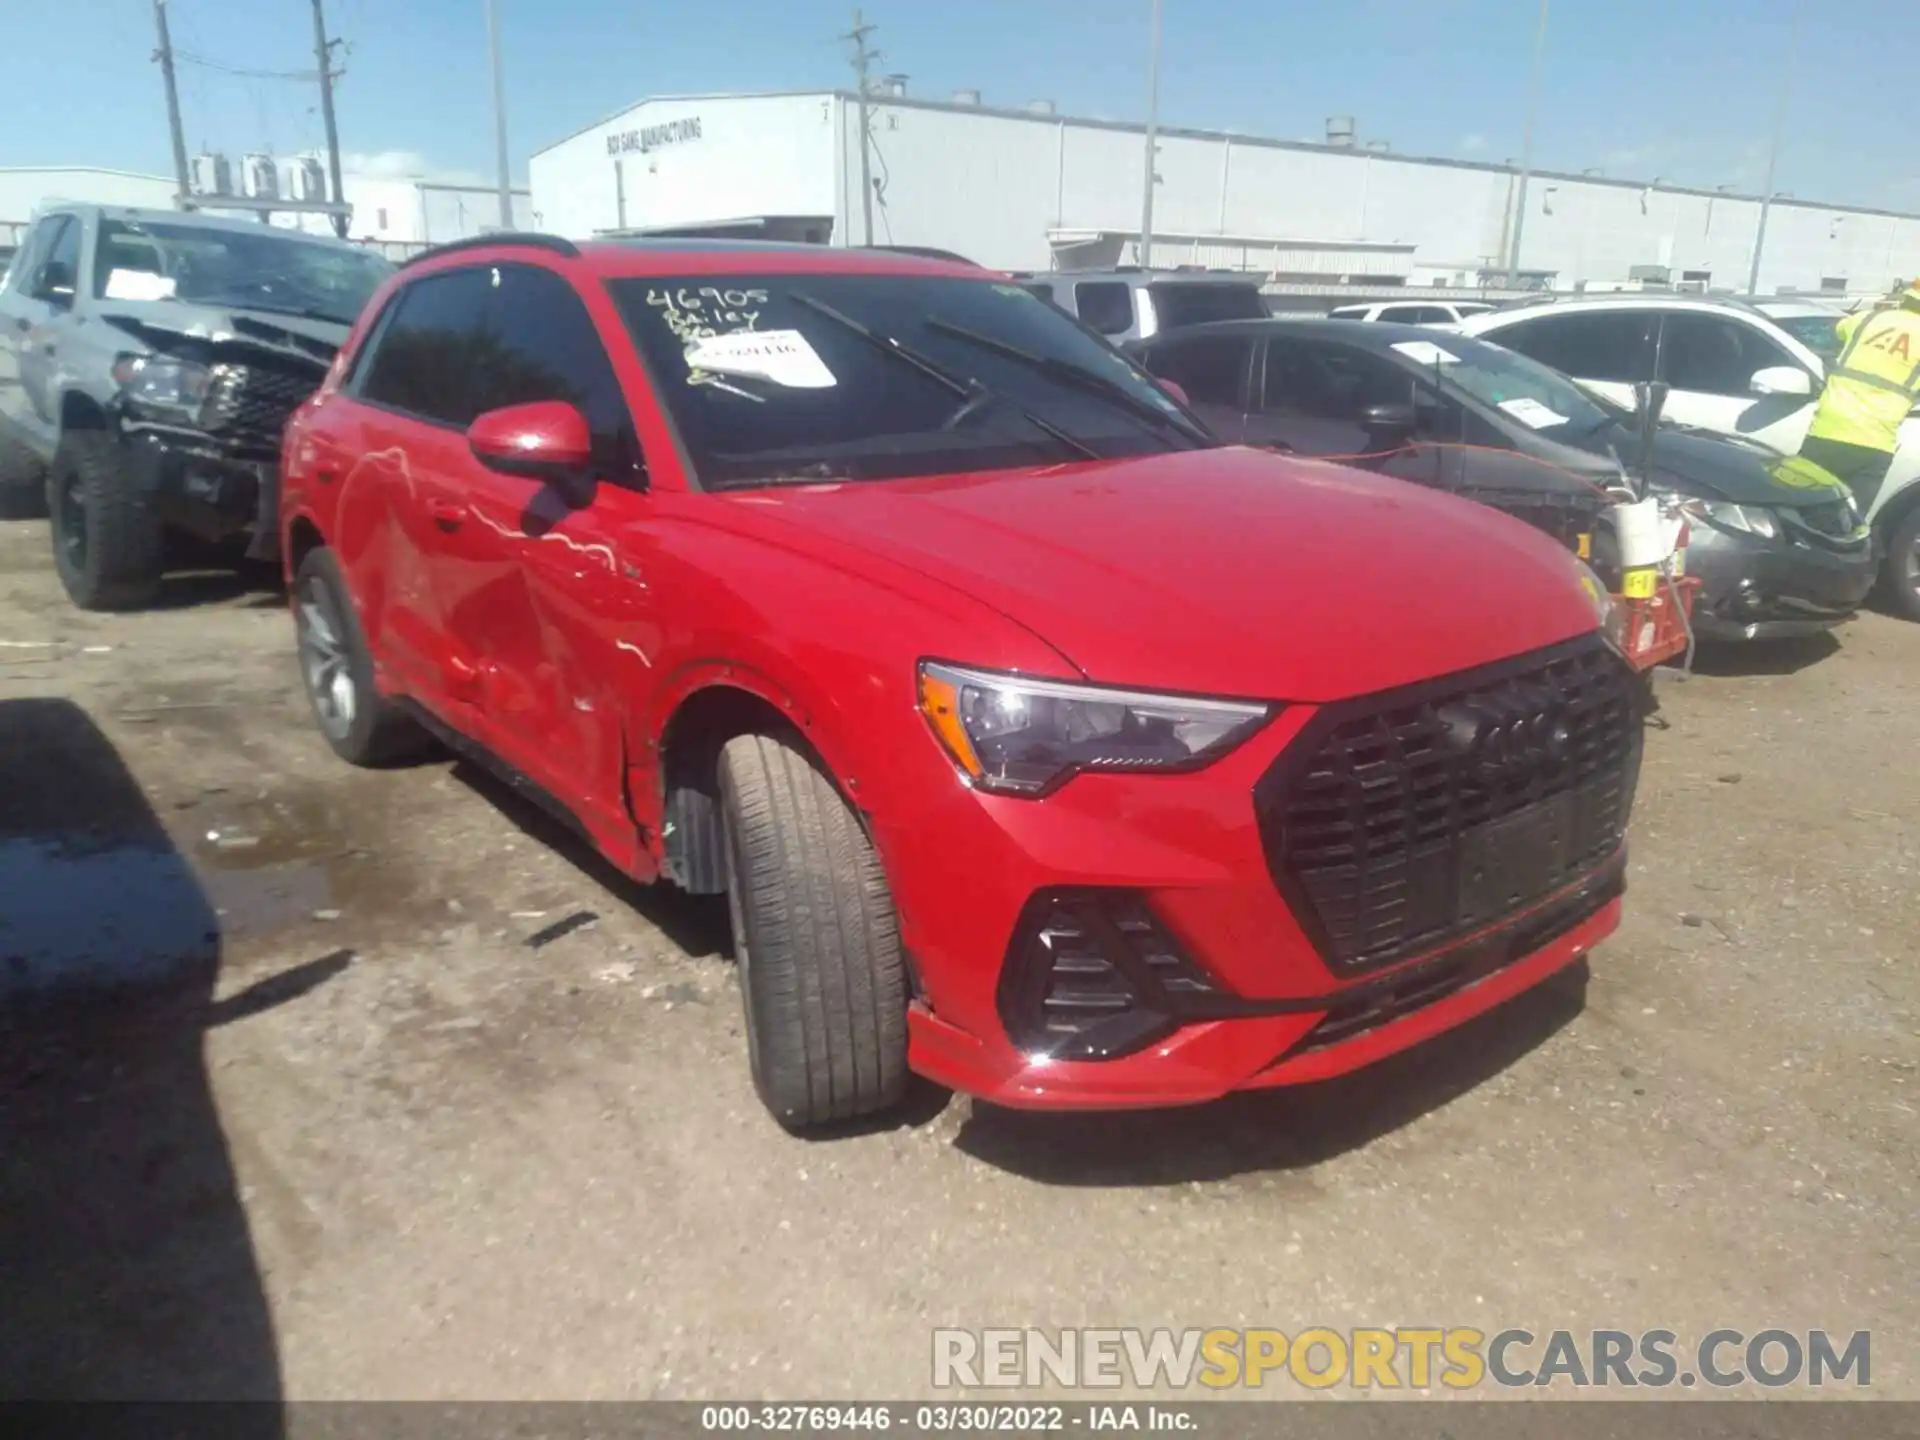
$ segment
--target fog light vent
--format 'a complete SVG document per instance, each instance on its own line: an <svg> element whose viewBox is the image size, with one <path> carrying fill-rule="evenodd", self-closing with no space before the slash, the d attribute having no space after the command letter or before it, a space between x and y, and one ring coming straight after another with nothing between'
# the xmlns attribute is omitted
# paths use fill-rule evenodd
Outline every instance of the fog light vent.
<svg viewBox="0 0 1920 1440"><path fill-rule="evenodd" d="M1046 891L1029 902L1017 927L999 988L1000 1010L1011 1040L1027 1053L1058 1059L1106 1059L1132 1053L1174 1029L1183 1002L1218 993L1211 979L1189 960L1136 893L1124 891Z"/></svg>

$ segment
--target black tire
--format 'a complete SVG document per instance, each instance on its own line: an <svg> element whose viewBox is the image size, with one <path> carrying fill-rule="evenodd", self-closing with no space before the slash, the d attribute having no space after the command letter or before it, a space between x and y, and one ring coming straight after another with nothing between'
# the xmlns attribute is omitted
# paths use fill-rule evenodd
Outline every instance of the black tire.
<svg viewBox="0 0 1920 1440"><path fill-rule="evenodd" d="M48 476L46 487L56 571L70 599L82 609L101 611L137 609L153 603L164 573L164 533L162 523L149 498L140 494L134 484L121 443L110 430L82 428L66 434Z"/></svg>
<svg viewBox="0 0 1920 1440"><path fill-rule="evenodd" d="M45 468L21 442L10 436L0 434L0 520L41 518L47 514L47 493Z"/></svg>
<svg viewBox="0 0 1920 1440"><path fill-rule="evenodd" d="M784 1127L795 1130L868 1115L898 1104L907 1090L907 978L892 898L875 852L858 819L827 776L793 743L771 735L747 735L727 743L719 764L728 856L728 888L754 1084L765 1106Z"/></svg>
<svg viewBox="0 0 1920 1440"><path fill-rule="evenodd" d="M339 757L359 767L380 768L419 758L433 750L431 738L416 722L378 693L369 648L336 560L329 549L318 546L304 557L295 575L293 591L297 648L303 684L324 737Z"/></svg>
<svg viewBox="0 0 1920 1440"><path fill-rule="evenodd" d="M1910 621L1920 622L1920 502L1908 508L1886 534L1887 546L1880 574L1880 588L1886 604L1895 615Z"/></svg>

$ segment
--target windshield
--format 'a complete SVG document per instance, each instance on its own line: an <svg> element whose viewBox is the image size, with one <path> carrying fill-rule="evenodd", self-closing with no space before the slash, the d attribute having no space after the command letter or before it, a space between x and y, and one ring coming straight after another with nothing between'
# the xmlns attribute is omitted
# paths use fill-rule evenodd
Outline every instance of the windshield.
<svg viewBox="0 0 1920 1440"><path fill-rule="evenodd" d="M393 266L375 253L298 238L290 232L262 226L258 234L229 229L147 222L107 221L101 227L95 270L95 294L104 299L182 301L303 316L349 326Z"/></svg>
<svg viewBox="0 0 1920 1440"><path fill-rule="evenodd" d="M1410 341L1394 344L1395 351L1419 364L1441 388L1488 406L1552 441L1604 454L1616 416L1568 379L1538 362L1491 343L1454 334L1432 341Z"/></svg>
<svg viewBox="0 0 1920 1440"><path fill-rule="evenodd" d="M1841 348L1836 333L1836 328L1841 317L1833 314L1819 314L1784 317L1771 317L1775 324L1826 362L1836 359Z"/></svg>
<svg viewBox="0 0 1920 1440"><path fill-rule="evenodd" d="M1259 289L1253 284L1223 283L1192 283L1157 281L1147 286L1161 329L1167 329L1217 321L1267 318L1269 312Z"/></svg>
<svg viewBox="0 0 1920 1440"><path fill-rule="evenodd" d="M711 488L804 481L889 478L1158 453L1216 444L1125 357L1019 285L982 279L908 275L788 274L618 279L607 283L703 483Z"/></svg>

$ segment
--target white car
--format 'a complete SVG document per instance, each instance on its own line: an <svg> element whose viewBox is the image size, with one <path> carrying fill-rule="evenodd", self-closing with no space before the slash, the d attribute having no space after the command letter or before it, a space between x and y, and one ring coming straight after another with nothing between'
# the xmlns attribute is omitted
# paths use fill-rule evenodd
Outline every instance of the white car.
<svg viewBox="0 0 1920 1440"><path fill-rule="evenodd" d="M1632 409L1634 382L1661 379L1671 386L1663 414L1669 422L1756 440L1786 454L1795 453L1806 434L1826 372L1821 354L1756 306L1721 299L1617 295L1597 298L1571 298L1496 310L1463 320L1460 331L1496 342L1559 370L1616 405ZM1886 557L1881 577L1886 598L1908 619L1920 620L1920 414L1905 422L1890 470L1868 513Z"/></svg>
<svg viewBox="0 0 1920 1440"><path fill-rule="evenodd" d="M1494 308L1491 304L1480 302L1424 300L1420 301L1396 301L1341 306L1328 311L1328 318L1377 322L1381 321L1406 324L1453 326L1470 317L1489 312Z"/></svg>
<svg viewBox="0 0 1920 1440"><path fill-rule="evenodd" d="M1840 348L1836 332L1837 325L1848 312L1847 306L1802 300L1763 300L1754 303L1754 307L1794 339L1813 351L1824 362L1830 363L1836 357Z"/></svg>

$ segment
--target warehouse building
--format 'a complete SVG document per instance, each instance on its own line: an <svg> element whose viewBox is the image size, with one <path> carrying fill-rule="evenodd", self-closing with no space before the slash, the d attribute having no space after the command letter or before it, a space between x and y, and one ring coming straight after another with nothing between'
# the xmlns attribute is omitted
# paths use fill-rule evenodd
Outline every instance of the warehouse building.
<svg viewBox="0 0 1920 1440"><path fill-rule="evenodd" d="M622 233L734 234L828 243L938 246L1010 270L1138 262L1145 139L1141 125L1059 116L1045 100L1018 109L986 106L975 91L937 102L907 95L904 80L892 76L870 100L872 235L866 235L858 98L843 91L651 98L534 154L529 167L533 209L545 228L576 238ZM1173 128L1160 129L1151 266L1190 264L1259 272L1275 293L1313 296L1373 289L1475 290L1500 283L1520 186L1510 165L1405 156L1357 142L1351 120L1334 119L1316 143ZM1757 197L1610 177L1535 172L1526 191L1521 258L1524 289L1673 284L1698 289L1745 290L1762 211ZM1920 216L1778 197L1767 216L1760 291L1873 292L1920 270Z"/></svg>

